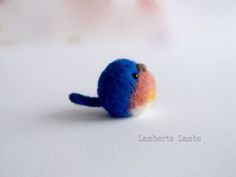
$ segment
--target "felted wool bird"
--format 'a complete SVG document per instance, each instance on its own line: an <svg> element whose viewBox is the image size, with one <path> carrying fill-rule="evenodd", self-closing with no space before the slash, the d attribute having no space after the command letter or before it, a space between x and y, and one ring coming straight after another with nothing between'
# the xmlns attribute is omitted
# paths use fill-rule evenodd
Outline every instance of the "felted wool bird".
<svg viewBox="0 0 236 177"><path fill-rule="evenodd" d="M91 97L82 95L77 93L73 93L69 95L70 101L76 104L93 107L102 107L113 117L129 117L141 113L143 110L154 102L156 98L156 83L154 78L150 72L149 72L144 64L137 63L134 61L127 59L117 59L108 65L105 69L101 74L98 83L98 90L97 88L98 97Z"/></svg>

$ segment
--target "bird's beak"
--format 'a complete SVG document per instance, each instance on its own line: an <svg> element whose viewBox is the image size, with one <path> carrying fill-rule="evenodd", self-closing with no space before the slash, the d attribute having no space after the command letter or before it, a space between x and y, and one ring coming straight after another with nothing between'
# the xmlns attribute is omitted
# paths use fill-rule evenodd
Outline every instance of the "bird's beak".
<svg viewBox="0 0 236 177"><path fill-rule="evenodd" d="M145 65L141 63L140 63L136 65L138 71L141 72L145 72L147 69Z"/></svg>

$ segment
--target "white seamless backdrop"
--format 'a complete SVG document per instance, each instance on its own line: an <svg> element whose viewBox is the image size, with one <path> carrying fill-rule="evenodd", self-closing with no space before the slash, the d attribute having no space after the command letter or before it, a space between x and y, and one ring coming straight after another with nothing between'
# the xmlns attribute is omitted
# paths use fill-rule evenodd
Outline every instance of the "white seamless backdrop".
<svg viewBox="0 0 236 177"><path fill-rule="evenodd" d="M165 177L236 177L236 145L235 132L236 79L235 75L236 61L235 48L236 44L235 1L190 1L182 0L177 2L169 0L164 3L168 21L168 36L165 42L160 42L153 44L130 39L112 40L103 40L98 37L78 46L66 45L55 40L48 44L32 45L27 44L4 47L0 47L0 176L5 177L53 177L89 177L93 176L108 177L154 176ZM96 95L97 81L100 73L107 64L117 58L131 58L144 63L155 76L158 84L158 100L153 110L139 117L124 119L110 119L102 109L94 109L72 105L68 100L68 94L75 91L90 95ZM143 137L159 137L174 136L175 142L164 141L140 142L139 135ZM201 138L201 142L178 142L178 135L187 136L197 136Z"/></svg>

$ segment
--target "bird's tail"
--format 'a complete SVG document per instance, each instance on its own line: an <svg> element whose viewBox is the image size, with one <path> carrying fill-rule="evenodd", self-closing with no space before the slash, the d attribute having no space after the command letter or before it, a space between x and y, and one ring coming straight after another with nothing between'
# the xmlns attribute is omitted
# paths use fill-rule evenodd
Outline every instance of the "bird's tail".
<svg viewBox="0 0 236 177"><path fill-rule="evenodd" d="M77 93L73 93L69 95L69 98L72 103L78 104L91 107L101 107L101 103L98 97L91 97L85 96Z"/></svg>

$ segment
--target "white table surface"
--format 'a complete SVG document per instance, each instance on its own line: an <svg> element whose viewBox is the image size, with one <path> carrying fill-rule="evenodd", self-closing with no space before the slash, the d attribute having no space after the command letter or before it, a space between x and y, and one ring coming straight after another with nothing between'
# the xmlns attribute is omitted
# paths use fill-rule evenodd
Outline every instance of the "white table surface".
<svg viewBox="0 0 236 177"><path fill-rule="evenodd" d="M236 39L235 30L236 4L233 0L223 1L187 1L183 0L176 2L168 0L165 5L168 13L170 33L168 40L164 44L152 45L125 40L116 42L102 42L98 40L79 46L73 46L62 44L31 45L27 44L0 48L0 177L7 177L89 177L93 176L112 177L152 176L167 177L236 177L236 141L235 137L236 129L236 114L235 109L236 101ZM156 77L158 84L158 101L153 110L137 118L121 119L110 119L102 109L92 109L72 105L67 98L69 93L75 91L90 95L96 95L97 81L99 74L106 65L114 59L119 57L133 58L146 64ZM146 136L171 136L175 137L175 142L139 142L139 135ZM178 142L178 135L189 136L201 136L201 142Z"/></svg>

